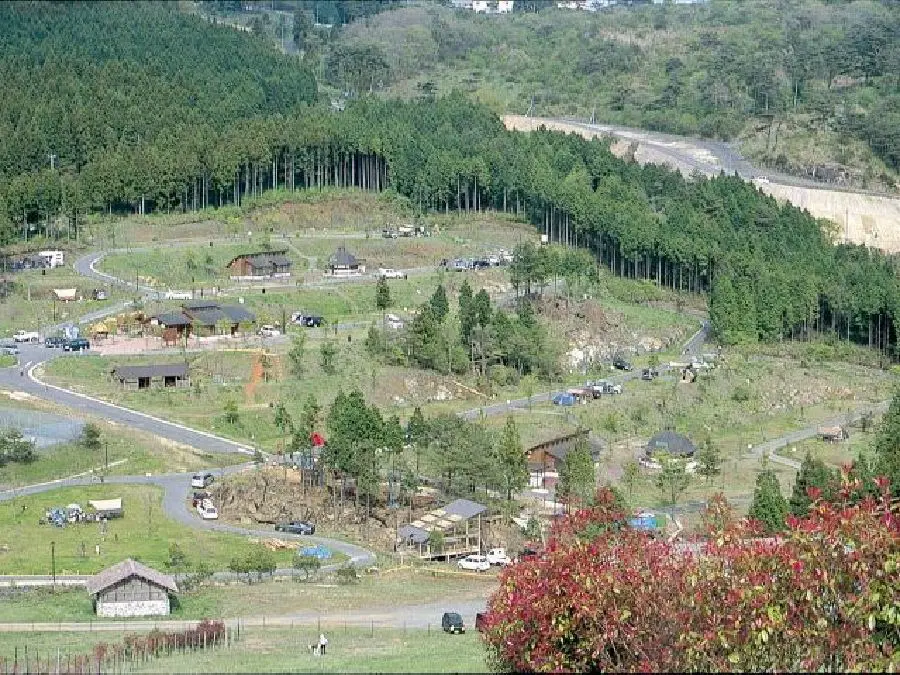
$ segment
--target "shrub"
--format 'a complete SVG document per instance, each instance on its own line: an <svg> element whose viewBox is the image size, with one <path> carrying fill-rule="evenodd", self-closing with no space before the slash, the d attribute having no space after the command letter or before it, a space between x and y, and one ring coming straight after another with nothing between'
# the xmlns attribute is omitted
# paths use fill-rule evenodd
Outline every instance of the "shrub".
<svg viewBox="0 0 900 675"><path fill-rule="evenodd" d="M356 568L350 563L347 564L337 569L336 574L338 583L344 585L348 585L357 583L359 579Z"/></svg>
<svg viewBox="0 0 900 675"><path fill-rule="evenodd" d="M888 481L880 480L881 496L853 505L818 503L804 519L789 518L788 530L776 540L760 539L747 521L735 521L724 497L713 498L703 521L709 525L708 540L691 546L675 545L623 525L624 515L609 495L598 494L596 507L578 512L556 523L545 551L537 559L524 561L501 572L499 588L489 601L483 638L498 669L517 671L621 672L884 671L896 664L897 641L896 580L900 558L896 543L900 534L900 520L891 513Z"/></svg>
<svg viewBox="0 0 900 675"><path fill-rule="evenodd" d="M739 403L743 403L748 402L751 398L751 392L748 386L743 384L735 387L733 391L731 396L732 400Z"/></svg>
<svg viewBox="0 0 900 675"><path fill-rule="evenodd" d="M318 572L321 567L321 562L318 557L311 555L297 555L293 561L293 569L303 572L303 580L308 581Z"/></svg>

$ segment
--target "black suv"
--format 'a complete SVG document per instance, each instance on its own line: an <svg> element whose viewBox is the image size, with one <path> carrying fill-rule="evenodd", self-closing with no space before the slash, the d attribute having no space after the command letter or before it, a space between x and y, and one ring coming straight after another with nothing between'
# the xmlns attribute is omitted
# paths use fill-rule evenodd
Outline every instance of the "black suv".
<svg viewBox="0 0 900 675"><path fill-rule="evenodd" d="M615 369L626 371L632 371L632 366L630 363L620 356L616 356L613 360L613 365Z"/></svg>
<svg viewBox="0 0 900 675"><path fill-rule="evenodd" d="M53 336L45 338L45 346L49 348L59 348L63 346L66 341L66 338L61 336Z"/></svg>
<svg viewBox="0 0 900 675"><path fill-rule="evenodd" d="M315 532L315 525L306 521L292 521L275 524L275 530L288 533L304 535L313 535Z"/></svg>
<svg viewBox="0 0 900 675"><path fill-rule="evenodd" d="M453 612L447 612L443 614L442 621L442 627L443 631L451 634L456 633L461 634L465 632L465 626L460 614Z"/></svg>
<svg viewBox="0 0 900 675"><path fill-rule="evenodd" d="M78 352L90 350L90 343L87 339L79 338L67 340L62 345L63 351L72 352Z"/></svg>

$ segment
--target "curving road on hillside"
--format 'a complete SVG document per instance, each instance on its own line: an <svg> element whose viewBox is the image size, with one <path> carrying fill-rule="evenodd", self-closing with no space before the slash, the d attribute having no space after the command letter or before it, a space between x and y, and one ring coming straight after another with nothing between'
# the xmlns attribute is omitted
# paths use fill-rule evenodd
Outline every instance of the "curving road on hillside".
<svg viewBox="0 0 900 675"><path fill-rule="evenodd" d="M244 444L207 432L198 430L145 413L137 411L84 394L65 389L42 381L35 373L39 367L57 355L57 351L42 346L22 345L19 357L20 367L0 369L0 388L16 392L22 392L74 410L79 413L103 418L119 425L142 430L172 441L194 447L202 451L214 453L239 453L252 456L253 449Z"/></svg>
<svg viewBox="0 0 900 675"><path fill-rule="evenodd" d="M374 564L376 559L374 553L356 545L342 541L319 536L303 536L266 529L247 528L201 519L189 506L189 499L192 493L191 478L195 472L142 476L107 476L104 484L154 485L163 490L162 508L168 518L193 529L264 538L274 538L314 544L320 543L347 556L353 564L363 566ZM4 491L0 491L0 502L11 500L21 496L38 494L63 487L97 485L94 479L85 477L58 480ZM255 465L250 463L211 470L219 478L253 469ZM7 581L17 579L24 580L28 577L3 577ZM286 569L282 574L291 574ZM219 576L229 577L227 573Z"/></svg>

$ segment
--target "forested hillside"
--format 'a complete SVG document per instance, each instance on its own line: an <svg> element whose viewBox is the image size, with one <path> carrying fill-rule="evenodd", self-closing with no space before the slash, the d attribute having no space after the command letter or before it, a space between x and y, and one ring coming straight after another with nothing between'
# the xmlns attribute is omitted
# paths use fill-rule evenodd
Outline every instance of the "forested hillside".
<svg viewBox="0 0 900 675"><path fill-rule="evenodd" d="M143 194L165 201L179 191L184 174L195 174L200 161L213 168L218 166L214 138L246 120L288 112L317 98L315 78L296 61L274 53L264 41L181 14L174 3L0 3L0 73L4 90L0 100L0 184L4 184L4 212L14 221L46 219L63 201L71 211L106 202L108 193L123 201L135 201Z"/></svg>
<svg viewBox="0 0 900 675"><path fill-rule="evenodd" d="M593 13L557 8L492 17L427 4L395 10L345 28L317 59L325 80L344 90L354 88L352 58L369 63L384 94L413 97L459 89L501 112L524 113L534 100L534 115L592 115L601 121L682 134L742 140L744 152L762 164L791 172L859 187L896 187L900 158L900 5L893 1L859 0L848 2L757 0L714 0L698 6L654 5Z"/></svg>
<svg viewBox="0 0 900 675"><path fill-rule="evenodd" d="M526 135L506 130L496 115L461 94L407 103L369 99L351 101L345 110L301 105L315 95L315 84L299 65L272 53L255 37L175 15L166 5L6 5L0 5L0 20L8 20L0 53L12 86L3 100L4 181L0 181L0 229L7 242L37 228L51 235L61 215L73 226L86 211L192 210L235 203L269 188L303 189L336 186L395 191L416 210L497 210L516 213L544 230L553 241L589 248L610 270L689 292L709 292L711 317L720 338L727 342L770 340L828 332L894 353L900 316L900 293L893 259L860 247L832 246L822 224L790 205L781 205L738 178L686 180L667 169L617 160L603 142L543 131ZM528 272L538 282L547 271L536 268Z"/></svg>

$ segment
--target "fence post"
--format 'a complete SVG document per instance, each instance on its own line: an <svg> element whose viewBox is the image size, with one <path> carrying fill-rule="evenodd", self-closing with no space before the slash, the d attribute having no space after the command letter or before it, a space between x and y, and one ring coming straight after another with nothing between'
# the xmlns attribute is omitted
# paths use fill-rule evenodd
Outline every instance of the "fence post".
<svg viewBox="0 0 900 675"><path fill-rule="evenodd" d="M374 620L371 620L370 625L370 637L374 637Z"/></svg>
<svg viewBox="0 0 900 675"><path fill-rule="evenodd" d="M427 625L427 635L430 636L431 634L431 632L430 621Z"/></svg>

